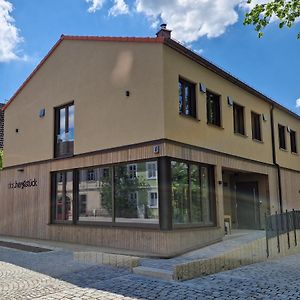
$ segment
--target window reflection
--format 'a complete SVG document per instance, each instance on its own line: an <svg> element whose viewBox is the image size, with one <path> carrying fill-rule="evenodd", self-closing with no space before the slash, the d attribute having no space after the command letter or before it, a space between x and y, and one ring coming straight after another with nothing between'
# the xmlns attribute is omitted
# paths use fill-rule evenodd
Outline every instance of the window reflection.
<svg viewBox="0 0 300 300"><path fill-rule="evenodd" d="M175 161L171 161L172 187L172 196L173 218L173 224L186 224L190 223L201 224L213 224L212 214L213 207L211 204L211 188L212 184L211 173L211 168L207 166L203 166L196 164L191 164Z"/></svg>
<svg viewBox="0 0 300 300"><path fill-rule="evenodd" d="M173 217L174 223L189 223L188 208L188 167L186 163L183 163L172 161L171 166L172 170L172 197L173 213Z"/></svg>
<svg viewBox="0 0 300 300"><path fill-rule="evenodd" d="M79 171L79 221L102 222L108 221L111 222L112 220L112 167L106 167L105 168L85 169Z"/></svg>
<svg viewBox="0 0 300 300"><path fill-rule="evenodd" d="M55 180L56 184L55 207L55 219L59 221L72 221L73 215L73 173L71 172L58 172L60 173L56 173Z"/></svg>
<svg viewBox="0 0 300 300"><path fill-rule="evenodd" d="M152 162L152 165L147 170L147 162L132 164L126 164L115 166L115 194L116 216L116 222L127 222L150 223L158 223L158 184L156 174L157 166L157 162ZM151 168L150 175L149 172L150 168Z"/></svg>
<svg viewBox="0 0 300 300"><path fill-rule="evenodd" d="M56 121L56 139L55 156L61 156L66 155L73 154L74 140L74 104L71 104L56 108L56 115L55 113Z"/></svg>

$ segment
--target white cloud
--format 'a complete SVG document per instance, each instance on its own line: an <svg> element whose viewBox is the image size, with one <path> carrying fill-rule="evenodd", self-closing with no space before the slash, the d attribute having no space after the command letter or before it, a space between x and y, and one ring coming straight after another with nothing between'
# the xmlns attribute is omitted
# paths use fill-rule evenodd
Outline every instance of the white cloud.
<svg viewBox="0 0 300 300"><path fill-rule="evenodd" d="M86 2L91 4L92 5L88 8L88 12L91 13L95 13L96 11L101 9L105 1L106 0L85 0Z"/></svg>
<svg viewBox="0 0 300 300"><path fill-rule="evenodd" d="M15 26L13 17L11 15L13 8L12 4L6 0L0 0L0 62L5 62L13 60L20 59L17 53L17 48L22 39L16 26Z"/></svg>
<svg viewBox="0 0 300 300"><path fill-rule="evenodd" d="M124 14L128 14L129 13L129 9L127 4L123 1L125 0L114 0L114 5L110 8L109 13L109 15L116 16Z"/></svg>
<svg viewBox="0 0 300 300"><path fill-rule="evenodd" d="M159 18L168 24L168 27L172 29L174 38L187 43L190 43L195 41L201 37L206 36L209 38L217 37L221 35L225 32L227 27L236 23L238 19L237 6L241 4L241 0L175 0L171 1L159 0L136 0L136 8L138 12L143 13L153 20L157 20Z"/></svg>
<svg viewBox="0 0 300 300"><path fill-rule="evenodd" d="M300 99L299 97L296 101L296 107L299 108L300 108Z"/></svg>

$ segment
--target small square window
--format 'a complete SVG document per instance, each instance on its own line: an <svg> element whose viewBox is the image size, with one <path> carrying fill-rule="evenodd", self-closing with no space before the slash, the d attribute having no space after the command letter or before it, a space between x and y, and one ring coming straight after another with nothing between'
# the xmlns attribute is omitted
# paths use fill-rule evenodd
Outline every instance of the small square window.
<svg viewBox="0 0 300 300"><path fill-rule="evenodd" d="M148 204L150 208L157 208L158 206L158 193L156 192L149 192L148 195Z"/></svg>
<svg viewBox="0 0 300 300"><path fill-rule="evenodd" d="M157 163L155 162L148 162L146 163L147 171L147 179L156 179L157 177Z"/></svg>
<svg viewBox="0 0 300 300"><path fill-rule="evenodd" d="M94 181L96 180L95 171L94 169L91 169L87 170L87 180L90 181Z"/></svg>
<svg viewBox="0 0 300 300"><path fill-rule="evenodd" d="M133 179L137 177L137 164L129 164L128 166L127 164L128 177L131 179Z"/></svg>

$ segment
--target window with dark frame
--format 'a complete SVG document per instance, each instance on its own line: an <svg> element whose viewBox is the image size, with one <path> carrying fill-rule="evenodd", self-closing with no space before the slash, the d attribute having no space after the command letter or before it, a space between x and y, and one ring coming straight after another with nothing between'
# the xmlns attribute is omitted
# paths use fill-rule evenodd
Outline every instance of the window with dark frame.
<svg viewBox="0 0 300 300"><path fill-rule="evenodd" d="M179 78L179 113L184 115L189 116L196 118L197 117L196 106L195 84L181 78Z"/></svg>
<svg viewBox="0 0 300 300"><path fill-rule="evenodd" d="M210 91L207 91L206 93L207 105L207 122L208 124L212 124L220 127L221 125L221 120L220 101L220 96Z"/></svg>
<svg viewBox="0 0 300 300"><path fill-rule="evenodd" d="M290 130L290 136L291 152L293 153L297 153L297 145L296 132L292 130Z"/></svg>
<svg viewBox="0 0 300 300"><path fill-rule="evenodd" d="M65 222L75 224L79 222L80 224L118 222L126 223L159 224L159 209L157 165L157 161L151 160L134 163L122 163L111 166L97 167L72 170L72 171L60 171L52 173L51 206L52 206L51 219L53 223L58 223ZM151 179L147 175L147 167L151 164L155 164L155 168L151 168ZM138 169L140 173L137 174Z"/></svg>
<svg viewBox="0 0 300 300"><path fill-rule="evenodd" d="M55 221L64 222L73 220L73 199L74 195L73 190L73 171L60 171L62 172L57 172L53 175L54 185L54 190L52 193L52 207L53 217L52 217Z"/></svg>
<svg viewBox="0 0 300 300"><path fill-rule="evenodd" d="M87 172L87 180L90 181L95 181L96 179L96 170L92 169L88 169Z"/></svg>
<svg viewBox="0 0 300 300"><path fill-rule="evenodd" d="M261 115L254 112L251 112L251 116L252 134L252 139L260 141L262 141L261 126Z"/></svg>
<svg viewBox="0 0 300 300"><path fill-rule="evenodd" d="M171 161L171 181L173 220L173 224L191 224L212 225L214 222L215 207L213 197L213 169L211 166L185 162L185 161Z"/></svg>
<svg viewBox="0 0 300 300"><path fill-rule="evenodd" d="M74 102L69 104L55 108L55 150L54 156L57 157L72 155L74 151Z"/></svg>
<svg viewBox="0 0 300 300"><path fill-rule="evenodd" d="M244 107L235 103L233 103L233 110L234 128L234 133L239 133L237 134L245 135L245 131L244 116Z"/></svg>
<svg viewBox="0 0 300 300"><path fill-rule="evenodd" d="M146 163L147 171L146 169L147 173L147 179L156 179L157 177L157 162L148 162Z"/></svg>
<svg viewBox="0 0 300 300"><path fill-rule="evenodd" d="M278 128L279 140L279 148L282 149L286 149L286 139L285 135L286 127L282 125L278 124Z"/></svg>

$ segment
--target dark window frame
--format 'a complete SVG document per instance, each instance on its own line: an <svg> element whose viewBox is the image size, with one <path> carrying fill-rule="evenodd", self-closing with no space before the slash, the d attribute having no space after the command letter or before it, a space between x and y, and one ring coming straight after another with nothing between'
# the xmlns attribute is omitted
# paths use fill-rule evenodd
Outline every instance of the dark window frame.
<svg viewBox="0 0 300 300"><path fill-rule="evenodd" d="M73 156L74 154L74 142L73 140L72 150L70 153L62 154L59 153L57 139L59 134L60 128L60 112L62 109L66 109L65 124L65 128L66 132L69 132L69 107L73 106L75 112L75 108L74 101L70 102L56 107L54 107L54 158L60 158L64 157Z"/></svg>
<svg viewBox="0 0 300 300"><path fill-rule="evenodd" d="M235 134L239 134L245 136L245 107L241 105L234 102L233 105L233 116L234 132Z"/></svg>
<svg viewBox="0 0 300 300"><path fill-rule="evenodd" d="M285 130L286 132L286 126L279 124L278 125L278 136L279 148L283 150L287 150L286 135Z"/></svg>
<svg viewBox="0 0 300 300"><path fill-rule="evenodd" d="M180 115L187 116L197 119L197 111L196 90L196 84L190 81L179 76L178 83L178 87L181 83L182 88L178 95L179 113ZM190 96L188 105L189 109L189 112L187 113L186 92L186 88L187 86L190 90ZM180 102L179 97L180 99L180 92L182 96L182 106L180 109ZM179 86L178 89L180 89Z"/></svg>
<svg viewBox="0 0 300 300"><path fill-rule="evenodd" d="M291 153L297 154L298 153L297 144L297 136L296 131L292 130L290 130L290 139Z"/></svg>
<svg viewBox="0 0 300 300"><path fill-rule="evenodd" d="M72 169L67 169L69 170L60 170L53 172L50 173L51 183L51 199L50 197L51 214L50 212L51 218L50 223L53 224L71 224L69 225L75 224L75 220L74 217L75 217L77 213L77 209L75 205L76 203L76 191L75 187L76 183L76 170ZM56 214L56 206L57 186L57 182L62 183L63 187L63 193L65 193L65 184L67 180L67 174L68 172L72 173L73 182L72 189L73 198L72 201L72 220L58 220L55 218ZM62 177L63 177L62 181L58 181L56 174L58 173L62 173Z"/></svg>
<svg viewBox="0 0 300 300"><path fill-rule="evenodd" d="M212 91L208 89L207 88L206 95L206 110L207 120L207 124L212 125L219 127L222 127L222 121L221 102L221 95ZM211 117L213 113L214 117ZM213 102L208 102L211 101Z"/></svg>
<svg viewBox="0 0 300 300"><path fill-rule="evenodd" d="M262 141L262 132L261 119L261 114L259 114L253 111L251 111L251 119L252 135L252 139L258 141Z"/></svg>
<svg viewBox="0 0 300 300"><path fill-rule="evenodd" d="M151 224L132 222L134 223L126 222L117 222L116 220L115 199L114 201L115 187L115 166L122 165L131 165L140 163L153 161L159 163L158 158L148 158L150 159L137 160L125 162L121 162L109 164L104 164L73 169L52 171L50 174L51 180L51 196L50 201L51 209L50 224L56 224L88 226L118 227L128 227L147 228L160 229L160 222L159 220L158 224ZM109 168L112 167L112 174L113 178L112 191L113 198L112 205L112 221L104 221L106 222L98 221L79 221L79 171L84 170L94 169L101 168ZM55 220L55 201L56 189L55 174L62 172L73 172L73 219L66 221ZM159 188L157 189L158 197L158 208L160 201ZM159 182L159 173L157 177L157 182ZM158 219L160 220L160 214Z"/></svg>
<svg viewBox="0 0 300 300"><path fill-rule="evenodd" d="M206 164L205 163L182 159L172 157L168 157L170 160L170 167L172 161L182 163L186 163L188 166L188 181L189 187L188 198L189 196L188 203L190 207L192 199L190 199L191 195L190 190L190 180L191 182L190 173L190 165L196 165L200 168L205 166L208 170L208 173L210 185L209 186L209 198L211 206L210 215L211 220L212 220L210 224L206 224L202 222L200 223L192 223L192 222L184 224L177 224L173 222L173 213L172 200L171 202L171 206L170 208L172 212L172 229L195 228L206 228L215 227L217 224L216 200L215 183L215 175L216 171L214 165ZM191 210L188 214L191 221ZM170 181L172 186L172 178ZM170 172L171 175L171 169Z"/></svg>
<svg viewBox="0 0 300 300"><path fill-rule="evenodd" d="M49 224L66 225L101 227L139 228L150 228L154 230L165 230L166 224L163 223L165 216L161 213L167 213L167 217L169 220L168 230L178 230L186 228L208 228L215 227L217 223L216 203L215 184L215 166L188 160L180 159L174 157L164 156L165 157L153 158L108 164L104 164L73 169L52 171L50 174L51 180L51 193L50 204L51 208L50 213L50 220ZM79 215L79 171L94 168L103 168L112 167L113 184L112 188L112 192L114 196L115 182L115 177L114 166L122 164L130 164L137 163L150 162L153 161L157 163L157 175L158 187L157 191L158 197L159 221L158 224L154 224L121 222L115 222L115 201L113 201L113 214L112 221L98 222L79 221L78 217ZM195 223L185 224L173 224L172 219L172 203L170 200L168 206L163 208L164 204L161 200L163 196L162 186L162 180L165 176L164 175L160 176L163 171L162 165L164 161L168 162L166 165L168 169L167 173L171 176L171 161L185 162L202 166L208 167L211 185L210 186L210 194L211 212L210 210L212 224ZM54 180L56 173L61 172L73 172L73 221L61 221L55 220L55 202L53 198L56 192L56 186ZM171 189L171 177L166 179L169 183Z"/></svg>

